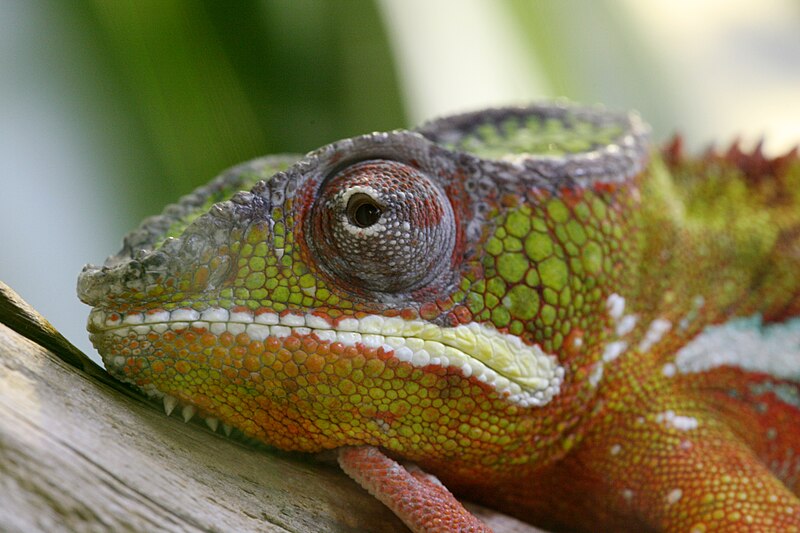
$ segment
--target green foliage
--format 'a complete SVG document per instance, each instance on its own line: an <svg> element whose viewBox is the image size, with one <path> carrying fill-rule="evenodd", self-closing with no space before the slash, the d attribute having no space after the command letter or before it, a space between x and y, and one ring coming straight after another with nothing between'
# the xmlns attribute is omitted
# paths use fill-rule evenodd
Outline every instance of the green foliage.
<svg viewBox="0 0 800 533"><path fill-rule="evenodd" d="M108 84L100 90L133 127L125 132L128 151L145 155L148 161L133 161L136 166L108 179L136 178L136 188L147 190L146 204L132 209L144 215L205 182L228 166L265 154L287 152L302 153L332 141L368 131L397 128L405 125L394 69L380 17L372 0L348 0L346 10L337 2L317 2L312 0L223 2L183 0L98 0L69 7L90 38L87 48L77 53L89 55L103 75L89 82Z"/></svg>

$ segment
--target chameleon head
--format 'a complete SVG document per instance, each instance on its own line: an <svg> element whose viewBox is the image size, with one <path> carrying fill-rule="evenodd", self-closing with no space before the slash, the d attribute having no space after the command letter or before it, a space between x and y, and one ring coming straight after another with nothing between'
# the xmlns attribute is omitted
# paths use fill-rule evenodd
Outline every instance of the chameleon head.
<svg viewBox="0 0 800 533"><path fill-rule="evenodd" d="M337 142L297 159L266 158L237 167L145 223L126 238L123 250L100 267L86 266L77 283L80 298L93 307L87 328L110 373L154 396L168 395L282 450L317 451L346 445L375 444L407 457L463 457L468 464L504 465L532 459L540 448L529 435L540 433L543 440L558 438L550 409L559 409L559 395L568 385L562 338L581 323L555 330L547 318L550 285L603 268L603 249L598 244L583 273L565 257L554 262L542 250L557 245L556 224L568 224L555 213L557 192L566 187L589 191L600 202L591 183L623 183L640 171L644 156L644 130L634 117L569 106L539 106L463 115L431 123L418 130L373 134ZM613 210L596 207L583 222L600 226Z"/></svg>

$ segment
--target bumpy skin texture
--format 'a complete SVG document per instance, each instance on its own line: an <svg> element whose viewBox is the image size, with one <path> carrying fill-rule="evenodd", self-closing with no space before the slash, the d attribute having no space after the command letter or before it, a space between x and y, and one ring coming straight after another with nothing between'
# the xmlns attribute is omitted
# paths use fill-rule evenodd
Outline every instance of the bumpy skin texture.
<svg viewBox="0 0 800 533"><path fill-rule="evenodd" d="M562 104L485 111L438 120L413 131L378 133L341 141L304 156L265 158L237 167L136 229L104 267L86 267L77 284L81 299L93 307L88 331L112 374L173 406L177 403L208 418L282 449L310 452L340 448L340 464L417 530L430 523L475 525L445 489L423 473L404 474L385 455L417 464L454 492L547 528L580 531L797 531L800 527L800 388L800 162L795 151L775 159L737 149L687 158L677 140L660 151L648 146L647 129L636 116ZM416 489L442 504L402 508Z"/></svg>

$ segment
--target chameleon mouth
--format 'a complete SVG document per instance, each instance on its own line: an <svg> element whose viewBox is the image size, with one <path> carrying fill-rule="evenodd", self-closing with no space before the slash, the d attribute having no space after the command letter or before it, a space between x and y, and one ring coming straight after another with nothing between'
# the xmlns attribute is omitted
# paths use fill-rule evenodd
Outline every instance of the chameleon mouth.
<svg viewBox="0 0 800 533"><path fill-rule="evenodd" d="M155 310L122 314L94 308L89 317L88 330L92 335L137 336L192 329L205 330L216 336L226 332L236 335L244 333L252 340L263 341L270 337L306 336L313 335L321 342L380 349L397 359L417 367L438 366L457 370L466 378L473 378L492 387L501 397L523 407L545 406L558 394L565 373L555 356L547 354L537 345L526 345L516 337L474 322L453 327L442 327L426 321L371 315L333 319L313 314L276 313L239 308L231 311L221 308L210 308L201 312L193 309ZM116 355L106 360L109 370L126 365L126 356Z"/></svg>

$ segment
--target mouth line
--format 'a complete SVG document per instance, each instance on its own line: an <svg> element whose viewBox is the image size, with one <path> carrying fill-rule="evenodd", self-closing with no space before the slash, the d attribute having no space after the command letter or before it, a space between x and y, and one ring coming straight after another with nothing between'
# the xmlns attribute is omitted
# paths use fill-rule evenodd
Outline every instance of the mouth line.
<svg viewBox="0 0 800 533"><path fill-rule="evenodd" d="M253 341L263 341L270 337L283 338L293 335L300 337L314 335L319 342L338 343L348 346L382 349L392 357L416 367L437 366L456 369L466 378L473 378L492 387L502 398L524 407L538 407L548 404L558 393L565 373L554 355L545 354L538 345L525 345L519 338L475 322L451 327L442 327L426 321L371 315L359 318L349 317L332 320L310 313L303 314L277 313L246 310L229 311L223 308L210 308L203 311L182 308L171 311L161 310L123 314L95 308L90 315L88 329L92 335L113 335L117 336L162 334L168 331L178 332L189 329L203 329L217 336L226 332L235 335L244 333ZM120 361L106 361L111 365L124 364L124 356L116 356Z"/></svg>

